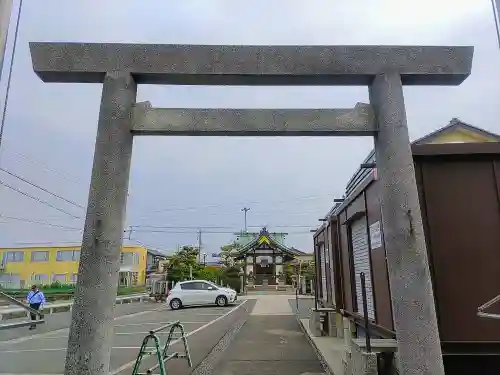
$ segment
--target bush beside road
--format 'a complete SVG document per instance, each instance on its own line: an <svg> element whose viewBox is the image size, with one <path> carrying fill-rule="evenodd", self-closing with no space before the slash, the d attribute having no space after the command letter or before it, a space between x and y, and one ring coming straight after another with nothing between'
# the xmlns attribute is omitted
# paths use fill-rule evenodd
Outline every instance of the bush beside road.
<svg viewBox="0 0 500 375"><path fill-rule="evenodd" d="M57 287L57 283L54 283L49 286L41 286L40 289L46 297L54 297L70 295L71 297L74 293L75 287L76 286L72 285L59 284ZM133 287L118 287L117 295L122 295L131 294L142 293L146 291L146 286L137 286ZM26 289L2 289L3 292L15 298L21 297L25 298L30 289L28 288Z"/></svg>

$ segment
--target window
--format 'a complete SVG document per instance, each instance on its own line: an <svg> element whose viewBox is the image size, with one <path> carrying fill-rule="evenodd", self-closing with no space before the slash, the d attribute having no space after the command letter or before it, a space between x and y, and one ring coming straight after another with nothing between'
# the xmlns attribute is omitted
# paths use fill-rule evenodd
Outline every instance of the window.
<svg viewBox="0 0 500 375"><path fill-rule="evenodd" d="M52 278L53 283L54 282L58 281L62 283L66 282L66 274L54 274Z"/></svg>
<svg viewBox="0 0 500 375"><path fill-rule="evenodd" d="M49 259L49 252L47 251L32 251L31 254L31 262L47 262Z"/></svg>
<svg viewBox="0 0 500 375"><path fill-rule="evenodd" d="M48 281L48 275L44 274L35 274L31 276L32 281L42 284L42 285Z"/></svg>
<svg viewBox="0 0 500 375"><path fill-rule="evenodd" d="M24 252L20 251L10 251L6 253L6 262L23 262L24 260Z"/></svg>
<svg viewBox="0 0 500 375"><path fill-rule="evenodd" d="M119 285L121 286L128 287L129 285L129 272L119 272Z"/></svg>
<svg viewBox="0 0 500 375"><path fill-rule="evenodd" d="M196 286L196 289L199 290L209 290L209 288L212 288L212 290L216 290L217 289L214 285L204 282L198 282Z"/></svg>
<svg viewBox="0 0 500 375"><path fill-rule="evenodd" d="M80 251L78 250L66 250L62 251L57 251L56 260L59 261L79 261L80 259Z"/></svg>
<svg viewBox="0 0 500 375"><path fill-rule="evenodd" d="M122 252L120 256L120 264L124 266L129 266L138 265L140 256L138 253L124 253Z"/></svg>
<svg viewBox="0 0 500 375"><path fill-rule="evenodd" d="M14 274L10 273L8 274L4 274L0 275L0 286L6 288L19 288L21 279L19 274Z"/></svg>
<svg viewBox="0 0 500 375"><path fill-rule="evenodd" d="M134 285L134 286L138 284L138 273L136 272L132 272L131 275L131 284Z"/></svg>
<svg viewBox="0 0 500 375"><path fill-rule="evenodd" d="M185 283L181 284L181 289L184 290L193 290L197 289L196 286L197 283L193 282L187 282L189 283Z"/></svg>
<svg viewBox="0 0 500 375"><path fill-rule="evenodd" d="M213 289L217 289L216 286L205 282L187 282L189 283L185 283L181 284L181 289L184 290L208 290L209 287L212 287Z"/></svg>

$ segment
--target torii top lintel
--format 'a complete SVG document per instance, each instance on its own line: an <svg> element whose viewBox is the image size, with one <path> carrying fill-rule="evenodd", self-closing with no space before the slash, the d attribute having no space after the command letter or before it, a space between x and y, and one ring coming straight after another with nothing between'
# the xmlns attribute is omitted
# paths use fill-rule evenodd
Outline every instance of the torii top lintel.
<svg viewBox="0 0 500 375"><path fill-rule="evenodd" d="M157 84L206 85L260 85L264 86L331 85L369 85L377 74L395 70L399 72L405 85L459 85L471 74L474 47L466 46L267 46L132 44L32 42L30 48L34 71L45 82L102 83L106 72L125 71L132 73L137 83Z"/></svg>

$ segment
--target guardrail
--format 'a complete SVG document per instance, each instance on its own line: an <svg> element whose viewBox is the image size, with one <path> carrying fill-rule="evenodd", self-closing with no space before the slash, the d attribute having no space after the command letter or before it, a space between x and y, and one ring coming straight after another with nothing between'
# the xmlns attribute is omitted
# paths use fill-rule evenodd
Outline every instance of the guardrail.
<svg viewBox="0 0 500 375"><path fill-rule="evenodd" d="M0 321L3 320L13 319L26 316L29 318L30 314L25 308L21 307L16 307L12 308L0 309ZM43 315L52 314L58 312L70 310L72 309L73 301L67 301L69 302L51 303L44 305L43 310ZM149 294L145 293L130 295L122 296L118 296L116 300L116 304L119 304L135 302L141 302L146 299L149 298Z"/></svg>
<svg viewBox="0 0 500 375"><path fill-rule="evenodd" d="M367 303L366 287L365 282L365 277L364 273L360 273L363 307L363 315L342 309L340 311L341 315L347 318L351 321L357 326L362 327L365 331L366 341L366 345L368 349L371 347L370 341L372 335L388 339L396 339L396 332L386 328L377 324L368 316Z"/></svg>

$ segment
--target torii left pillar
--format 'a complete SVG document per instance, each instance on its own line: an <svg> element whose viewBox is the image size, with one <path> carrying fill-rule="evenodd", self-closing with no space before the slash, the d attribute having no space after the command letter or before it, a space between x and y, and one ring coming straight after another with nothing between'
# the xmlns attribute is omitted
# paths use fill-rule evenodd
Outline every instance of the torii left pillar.
<svg viewBox="0 0 500 375"><path fill-rule="evenodd" d="M123 235L133 141L133 136L130 130L133 107L136 101L136 84L130 73L115 72L107 73L104 79L89 197L79 267L79 278L75 292L65 369L65 375L109 374L111 343L113 336L114 309L117 292L120 258Z"/></svg>

